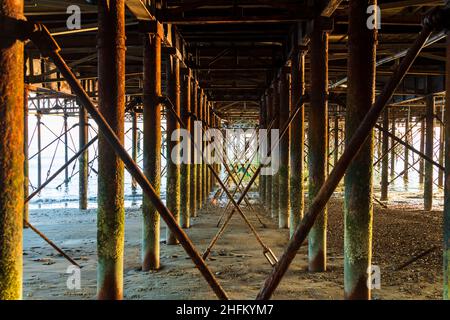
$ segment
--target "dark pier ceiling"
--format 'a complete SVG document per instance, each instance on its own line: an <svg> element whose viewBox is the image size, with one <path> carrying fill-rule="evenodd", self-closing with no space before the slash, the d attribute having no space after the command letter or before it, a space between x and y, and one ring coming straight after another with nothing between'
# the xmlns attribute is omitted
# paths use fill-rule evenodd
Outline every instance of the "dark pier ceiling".
<svg viewBox="0 0 450 320"><path fill-rule="evenodd" d="M346 77L348 13L348 1L325 1L326 5L320 7L313 1L283 0L279 1L259 0L230 1L186 0L152 1L145 9L144 0L127 0L126 26L127 48L126 63L127 94L131 97L141 95L142 67L142 35L137 19L155 19L164 24L166 37L163 41L163 62L173 50L177 50L185 66L191 68L200 85L214 105L214 109L225 119L241 118L258 119L260 101L275 76L279 74L282 68L290 66L290 58L295 49L307 49L313 19L321 16L323 23L327 23L332 30L329 35L329 81L331 86ZM62 55L83 78L97 78L96 44L97 8L93 1L74 0L70 1L54 0L25 0L25 12L28 19L45 23L55 35L62 48ZM377 60L388 58L408 48L420 29L423 16L437 5L445 1L411 1L379 1L381 12L381 28L378 35ZM427 75L440 77L444 75L445 54L443 41L438 41L425 49L411 70L402 90L396 95L402 95L414 91L421 86L420 79ZM66 25L68 5L80 5L82 16L82 30L68 31ZM396 58L377 67L377 90L381 89L396 63ZM29 83L54 82L54 74L47 77L30 77ZM27 50L29 55L37 58L40 54L31 45ZM345 82L341 86L331 87L335 93L345 92ZM167 86L163 67L163 89ZM309 55L306 59L306 73L309 69Z"/></svg>

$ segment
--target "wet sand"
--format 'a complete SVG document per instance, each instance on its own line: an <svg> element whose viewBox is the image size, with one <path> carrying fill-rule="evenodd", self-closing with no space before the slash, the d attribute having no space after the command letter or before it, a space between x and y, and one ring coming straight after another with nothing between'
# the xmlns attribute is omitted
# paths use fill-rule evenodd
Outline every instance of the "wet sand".
<svg viewBox="0 0 450 320"><path fill-rule="evenodd" d="M384 209L375 204L374 219L374 229L373 264L381 267L381 290L373 290L373 299L442 299L442 211L425 212L417 210L418 206L399 201ZM76 209L39 209L30 211L30 221L81 265L81 290L68 290L66 283L69 275L66 271L70 264L29 229L24 231L24 299L95 299L96 291L96 210L80 211ZM141 211L137 208L126 209L126 226L124 280L124 299L215 299L214 294L180 246L161 245L161 270L154 272L140 272ZM208 264L232 299L254 299L262 284L272 268L263 256L261 248L240 217L235 214L229 227L212 252ZM275 294L273 299L343 299L343 220L342 201L334 197L329 205L328 238L328 271L323 273L308 273L307 268L307 251L305 245L300 249L295 260ZM199 218L192 218L192 226L187 232L199 250L203 251L217 230L216 225L223 209L218 206L210 205L199 213ZM254 213L246 211L262 238L277 256L281 255L288 240L288 230L279 230L276 223L261 206L254 205L267 227L263 228L256 219ZM437 250L399 271L393 270L412 257L436 245ZM165 228L162 222L161 236L165 237Z"/></svg>

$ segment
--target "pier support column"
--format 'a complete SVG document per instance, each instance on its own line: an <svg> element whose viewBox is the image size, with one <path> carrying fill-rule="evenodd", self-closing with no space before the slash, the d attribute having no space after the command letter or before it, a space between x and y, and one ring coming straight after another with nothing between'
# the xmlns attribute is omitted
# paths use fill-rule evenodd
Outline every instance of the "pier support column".
<svg viewBox="0 0 450 320"><path fill-rule="evenodd" d="M291 203L290 220L290 235L291 237L303 217L304 209L304 188L303 184L304 174L304 146L305 140L304 117L304 106L298 114L296 119L291 126L290 155L290 166L291 170L290 177L290 199ZM298 52L293 54L291 77L291 111L294 111L300 98L305 93L305 54Z"/></svg>
<svg viewBox="0 0 450 320"><path fill-rule="evenodd" d="M404 169L403 178L406 184L408 182L409 176L408 172L409 168L409 150L406 146L404 149ZM408 111L405 120L405 140L407 144L412 145L411 136L408 132L410 129L410 108L408 108Z"/></svg>
<svg viewBox="0 0 450 320"><path fill-rule="evenodd" d="M272 203L272 175L266 175L266 207L269 213L271 213ZM270 124L273 120L273 90L274 89L270 88L268 90L268 94L266 95L267 117L267 123ZM269 131L267 134L267 151L268 153L271 148L271 135ZM272 129L274 129L273 125L272 124Z"/></svg>
<svg viewBox="0 0 450 320"><path fill-rule="evenodd" d="M271 216L275 218L279 217L279 198L280 193L279 192L280 170L279 170L272 175L272 188L271 193L272 191L271 198L272 196L271 205L272 205ZM280 129L280 80L278 79L274 80L273 102L273 106L272 104L274 122L273 129ZM279 155L272 155L272 159L275 156Z"/></svg>
<svg viewBox="0 0 450 320"><path fill-rule="evenodd" d="M7 37L3 33L0 48L0 174L0 300L14 300L22 298L22 239L24 191L24 175L23 171L24 157L23 139L24 113L24 47L22 42ZM3 0L0 6L0 15L16 19L23 19L23 1L11 0Z"/></svg>
<svg viewBox="0 0 450 320"><path fill-rule="evenodd" d="M37 128L36 132L37 136L37 168L38 188L41 186L42 182L42 138L41 129L42 125L41 120L42 115L39 109L36 114L36 118L37 124L36 123Z"/></svg>
<svg viewBox="0 0 450 320"><path fill-rule="evenodd" d="M443 269L444 271L443 296L445 300L450 300L450 151L450 85L450 37L447 37L447 43L446 82L446 90L444 123L445 125L445 151L445 172L444 195L444 209L443 213L444 217L443 222Z"/></svg>
<svg viewBox="0 0 450 320"><path fill-rule="evenodd" d="M323 30L318 24L316 19L316 25L312 32L310 46L311 81L310 104L308 136L309 153L308 154L309 176L309 201L313 200L324 182L326 177L328 154L328 124L327 115L328 103L327 99L328 93L328 33ZM326 271L326 241L327 219L327 209L325 208L318 216L313 227L309 233L308 242L309 271L316 272Z"/></svg>
<svg viewBox="0 0 450 320"><path fill-rule="evenodd" d="M167 165L166 202L168 208L178 222L179 224L180 218L180 165L178 165L179 161L180 153L177 147L179 139L179 134L174 133L179 130L180 126L174 115L169 111L167 111L167 155L166 153ZM176 56L170 56L169 61L169 73L168 94L174 106L176 112L180 117L180 62ZM173 233L167 228L166 235L166 244L170 245L174 245L178 244L178 241Z"/></svg>
<svg viewBox="0 0 450 320"><path fill-rule="evenodd" d="M131 127L132 135L132 158L134 162L137 162L138 154L138 131L137 118L137 114L134 110L132 113L132 129ZM132 193L135 194L136 192L137 187L137 183L135 179L133 177L131 182L132 186Z"/></svg>
<svg viewBox="0 0 450 320"><path fill-rule="evenodd" d="M395 173L396 153L396 146L395 148L396 143L395 139L391 138L390 141L391 145L390 156L390 177L391 179L395 178ZM392 109L390 113L391 115L391 128L390 132L394 135L396 134L396 116L395 109Z"/></svg>
<svg viewBox="0 0 450 320"><path fill-rule="evenodd" d="M425 153L425 133L426 129L425 126L426 122L425 119L422 119L421 123L420 132L420 151L422 154ZM424 181L424 172L425 160L422 158L420 158L419 163L419 184L423 185Z"/></svg>
<svg viewBox="0 0 450 320"><path fill-rule="evenodd" d="M208 197L208 170L207 165L205 161L203 161L202 166L202 192L203 204L206 208ZM202 110L204 125L208 124L209 103L207 97L206 93L203 93L204 96ZM203 143L203 150L207 150L206 149L207 144L205 140ZM207 130L207 128L205 125L205 130Z"/></svg>
<svg viewBox="0 0 450 320"><path fill-rule="evenodd" d="M104 136L100 132L98 144L98 212L97 223L98 227L97 240L98 260L97 281L98 299L123 299L123 267L124 233L124 164L113 150ZM125 80L125 0L110 1L100 0L98 4L98 18L99 22L98 39L98 81L99 109L123 145L124 141Z"/></svg>
<svg viewBox="0 0 450 320"><path fill-rule="evenodd" d="M427 157L433 159L434 145L434 122L435 104L433 95L429 95L426 100L426 134L425 153ZM425 165L424 188L424 210L429 212L432 208L433 192L433 164L426 160Z"/></svg>
<svg viewBox="0 0 450 320"><path fill-rule="evenodd" d="M150 183L153 187L157 195L160 195L161 181L161 150L162 146L161 129L161 105L159 101L161 94L161 36L157 33L144 35L143 40L143 165L144 173ZM142 211L143 216L142 239L142 271L156 270L160 268L160 215L148 197L144 193Z"/></svg>
<svg viewBox="0 0 450 320"><path fill-rule="evenodd" d="M23 166L24 174L24 199L27 199L29 192L29 166L28 155L29 157L28 146L29 135L28 126L28 97L29 91L27 85L24 89L23 107L24 113L23 145L24 161L24 168ZM23 218L25 221L29 221L29 206L28 202L24 203ZM28 225L24 224L24 228L28 228Z"/></svg>
<svg viewBox="0 0 450 320"><path fill-rule="evenodd" d="M190 228L190 218L191 214L190 211L191 207L190 203L191 177L190 171L191 155L191 142L189 139L188 144L188 148L183 150L183 158L187 160L186 162L183 161L181 165L181 179L180 186L181 190L180 195L180 225L184 228ZM186 131L191 132L191 125L189 115L191 111L191 89L190 85L191 81L191 69L183 69L181 77L181 115L183 122L186 126Z"/></svg>
<svg viewBox="0 0 450 320"><path fill-rule="evenodd" d="M279 211L278 220L280 229L285 229L289 228L289 215L290 211L289 206L290 201L289 200L290 195L289 186L289 157L290 135L290 131L288 131L280 141L280 157L279 180ZM279 124L280 128L284 128L288 121L290 112L289 100L289 75L284 68L280 76L279 88L280 92L280 119Z"/></svg>
<svg viewBox="0 0 450 320"><path fill-rule="evenodd" d="M261 98L260 107L260 114L259 116L260 118L258 142L262 137L260 136L262 128L263 129L267 129L267 124L266 117L267 113L266 106L266 100L265 95ZM260 175L260 182L259 189L260 195L259 194L261 206L262 205L264 205L266 201L266 176L264 175Z"/></svg>
<svg viewBox="0 0 450 320"><path fill-rule="evenodd" d="M372 198L373 156L373 135L372 132L347 170L345 177L344 219L344 291L346 299L362 299L367 300L371 299L370 289L367 285L368 274L367 270L371 266L372 250L372 232L373 210ZM366 11L368 6L376 4L377 0L351 0L349 14L348 87L345 128L347 142L352 138L360 124L374 103L375 93L376 29L370 29L366 27L367 15Z"/></svg>
<svg viewBox="0 0 450 320"><path fill-rule="evenodd" d="M87 149L78 159L79 163L79 210L86 210L88 205L88 164L89 160L88 155ZM88 115L85 109L80 105L79 112L79 150L83 149L88 142Z"/></svg>
<svg viewBox="0 0 450 320"><path fill-rule="evenodd" d="M383 127L384 131L382 134L382 152L383 160L382 158L381 179L381 196L380 201L388 201L388 179L389 159L388 155L389 149L389 137L387 133L389 126L389 108L385 107L383 114Z"/></svg>
<svg viewBox="0 0 450 320"><path fill-rule="evenodd" d="M66 164L69 160L68 149L69 151L68 144L68 116L65 108L65 112L63 117L64 133L64 156L65 162ZM65 173L65 180L64 180L66 188L68 186L69 178L69 167L66 167L64 171Z"/></svg>
<svg viewBox="0 0 450 320"><path fill-rule="evenodd" d="M202 190L203 186L203 176L202 163L196 164L197 178L197 189L196 193L197 197L197 209L200 210L203 206L203 194ZM196 83L197 95L197 107L196 114L199 125L202 125L201 122L203 118L203 99L204 101L203 91L198 87L198 83ZM203 148L203 134L201 130L199 130L198 145L201 148ZM203 163L203 159L200 154L199 161Z"/></svg>
<svg viewBox="0 0 450 320"><path fill-rule="evenodd" d="M198 204L197 197L197 185L198 181L197 172L197 165L195 162L195 157L194 157L196 150L194 143L191 143L191 169L190 174L191 174L190 197L190 211L192 217L197 217ZM195 82L195 78L190 78L191 84L191 113L197 114L197 87ZM195 118L190 116L189 122L190 120L191 132L191 138L194 139L195 135Z"/></svg>

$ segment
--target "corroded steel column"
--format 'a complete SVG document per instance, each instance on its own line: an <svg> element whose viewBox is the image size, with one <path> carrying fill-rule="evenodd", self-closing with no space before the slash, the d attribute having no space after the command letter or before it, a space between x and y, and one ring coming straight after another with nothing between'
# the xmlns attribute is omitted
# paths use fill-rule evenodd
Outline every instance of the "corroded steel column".
<svg viewBox="0 0 450 320"><path fill-rule="evenodd" d="M144 35L143 40L143 165L144 173L150 183L153 187L157 195L160 195L161 179L161 149L162 145L161 136L161 111L162 107L158 100L161 95L161 38L158 32L157 33ZM160 216L156 208L152 203L151 199L144 194L142 210L143 217L142 236L142 247L141 251L142 261L142 270L146 271L159 269L160 265Z"/></svg>
<svg viewBox="0 0 450 320"><path fill-rule="evenodd" d="M184 228L190 228L190 218L191 214L190 211L191 207L190 202L190 194L191 186L190 188L191 178L190 172L191 154L191 141L187 140L188 148L183 150L183 158L188 161L181 164L180 197L180 225ZM181 80L181 118L186 127L186 131L190 133L191 129L191 124L189 114L191 111L191 89L190 85L191 81L191 69L182 69Z"/></svg>
<svg viewBox="0 0 450 320"><path fill-rule="evenodd" d="M290 135L289 130L282 138L280 142L280 157L279 180L279 209L278 220L280 229L289 228L289 215L290 211L289 206L289 199L290 195L289 186L289 157ZM290 112L289 79L288 80L289 75L284 68L280 76L279 88L280 92L280 117L279 124L280 128L284 128L288 121Z"/></svg>
<svg viewBox="0 0 450 320"><path fill-rule="evenodd" d="M24 196L24 177L23 173L24 153L23 147L24 105L24 47L22 42L11 38L7 38L5 34L2 34L0 50L0 176L0 300L22 299L22 227ZM3 0L0 6L0 15L17 19L23 19L23 1L11 0Z"/></svg>
<svg viewBox="0 0 450 320"><path fill-rule="evenodd" d="M167 111L166 113L167 123L167 151L166 155L167 163L167 176L166 191L167 207L179 224L180 216L180 167L179 162L180 154L177 146L179 139L179 134L176 134L180 126L175 116L171 112ZM169 77L168 80L168 94L174 106L176 112L180 117L180 62L176 56L170 56L168 66ZM178 244L178 241L172 232L167 228L166 237L166 243L169 245L173 245Z"/></svg>
<svg viewBox="0 0 450 320"><path fill-rule="evenodd" d="M403 178L405 182L407 182L409 178L408 172L409 168L409 148L405 147L404 150L404 161ZM410 109L409 107L405 120L405 141L406 143L411 145L412 144L411 139L411 134L407 132L410 130Z"/></svg>
<svg viewBox="0 0 450 320"><path fill-rule="evenodd" d="M392 180L395 176L395 170L396 156L396 152L395 148L396 142L392 137L390 140L391 145L390 156L390 176ZM396 132L396 116L395 109L392 109L390 113L391 113L391 132L394 136Z"/></svg>
<svg viewBox="0 0 450 320"><path fill-rule="evenodd" d="M260 116L259 114L260 120L260 124L259 128L260 130L265 129L267 129L267 122L266 115L267 117L266 100L265 95L261 98L260 107ZM264 175L260 175L260 186L259 184L260 200L261 204L264 205L266 201L266 176ZM258 138L261 139L261 130Z"/></svg>
<svg viewBox="0 0 450 320"><path fill-rule="evenodd" d="M290 156L290 166L291 170L290 177L290 205L291 209L290 214L290 237L292 235L303 217L304 207L304 189L303 185L304 171L304 146L305 140L304 117L304 108L302 107L294 122L291 125ZM305 93L305 55L301 52L295 52L292 59L291 82L291 112L294 111L300 98Z"/></svg>
<svg viewBox="0 0 450 320"><path fill-rule="evenodd" d="M382 152L383 160L382 158L381 179L381 196L380 201L388 201L388 174L389 162L388 158L389 146L389 137L387 133L389 129L389 109L390 108L386 107L383 112L383 127L384 131L382 134Z"/></svg>
<svg viewBox="0 0 450 320"><path fill-rule="evenodd" d="M346 299L370 299L370 289L367 285L368 273L367 271L371 265L372 251L372 232L373 210L372 200L373 194L372 188L373 170L373 133L368 138L348 168L345 177L344 220L344 291ZM366 27L367 16L366 11L368 6L376 5L377 0L351 0L349 12L348 67L348 82L345 125L346 141L349 141L373 104L375 97L376 28L370 29Z"/></svg>
<svg viewBox="0 0 450 320"><path fill-rule="evenodd" d="M42 128L41 119L42 116L40 110L38 110L36 114L36 118L37 124L36 123L37 133L36 131L37 137L37 162L38 188L41 186L42 182L42 141L41 126Z"/></svg>
<svg viewBox="0 0 450 320"><path fill-rule="evenodd" d="M208 171L207 165L205 161L203 161L202 164L202 195L204 206L206 206L208 197L208 175L209 169ZM202 110L204 126L208 124L208 115L209 107L208 103L209 103L205 92L204 95ZM203 143L203 150L206 150L206 146L207 144L205 140ZM205 126L205 130L207 129Z"/></svg>
<svg viewBox="0 0 450 320"><path fill-rule="evenodd" d="M24 115L24 128L23 141L24 163L24 199L27 199L29 194L29 177L28 144L29 137L28 124L28 116L29 118L28 111L28 88L29 87L25 86L24 91L23 105ZM23 218L27 222L29 219L29 209L28 202L24 203ZM23 228L28 228L28 224L24 224Z"/></svg>
<svg viewBox="0 0 450 320"><path fill-rule="evenodd" d="M323 31L319 26L315 26L311 36L310 49L311 79L310 106L308 130L308 140L309 150L308 155L309 177L309 201L313 200L326 178L326 170L328 154L327 138L328 130L327 112L328 106L327 96L328 94L328 33ZM308 246L309 270L315 272L326 271L326 240L327 218L327 207L319 214L309 234Z"/></svg>
<svg viewBox="0 0 450 320"><path fill-rule="evenodd" d="M422 119L421 123L420 132L420 152L424 154L425 152L425 130L426 132L425 123L425 119ZM425 160L422 158L420 158L419 163L419 184L423 184L424 182L424 170Z"/></svg>
<svg viewBox="0 0 450 320"><path fill-rule="evenodd" d="M197 174L197 166L195 163L194 155L196 150L193 142L191 145L191 172L190 170L191 177L190 200L190 208L192 217L197 217L198 204L197 197L197 185L198 181ZM194 115L197 114L197 88L195 78L191 78L191 111ZM195 133L195 118L190 116L191 134L191 138L194 139Z"/></svg>
<svg viewBox="0 0 450 320"><path fill-rule="evenodd" d="M444 289L443 295L445 300L450 300L450 151L450 128L450 112L450 37L447 37L447 44L446 81L445 112L444 116L445 132L445 151L445 168L444 199L444 209L443 213L444 217L443 228L443 259L444 281L443 285Z"/></svg>
<svg viewBox="0 0 450 320"><path fill-rule="evenodd" d="M273 174L271 179L272 183L271 198L272 196L271 203L271 215L274 219L279 216L279 190L280 172L279 170ZM279 79L275 79L274 83L273 98L273 104L272 106L274 122L273 129L280 129L280 87L279 83L280 83ZM280 155L272 154L272 157Z"/></svg>
<svg viewBox="0 0 450 320"><path fill-rule="evenodd" d="M88 163L89 161L87 149L78 159L79 163L79 206L80 210L86 210L88 205ZM85 109L81 105L79 108L79 150L82 150L88 142L88 115Z"/></svg>
<svg viewBox="0 0 450 320"><path fill-rule="evenodd" d="M138 153L138 129L137 118L137 114L134 110L132 113L132 129L131 127L132 135L132 157L133 161L137 163ZM132 177L132 190L133 194L136 192L137 184L136 180Z"/></svg>
<svg viewBox="0 0 450 320"><path fill-rule="evenodd" d="M65 109L63 118L64 132L64 156L65 162L66 164L69 160L68 151L68 116ZM64 180L66 187L67 187L69 180L69 169L67 166L64 171L65 173L65 180Z"/></svg>
<svg viewBox="0 0 450 320"><path fill-rule="evenodd" d="M97 291L99 299L123 299L123 262L124 240L124 167L123 163L110 146L103 134L99 133L98 152L98 214L97 223L98 227L97 236L98 263L97 276ZM124 143L125 78L125 9L124 0L111 1L101 0L98 3L98 19L99 23L98 38L98 82L99 110L115 132L122 144Z"/></svg>
<svg viewBox="0 0 450 320"><path fill-rule="evenodd" d="M426 134L425 153L428 158L433 159L434 145L434 123L435 103L433 95L428 95L426 101ZM424 210L428 211L432 209L433 192L433 165L430 161L425 161L424 192Z"/></svg>
<svg viewBox="0 0 450 320"><path fill-rule="evenodd" d="M203 186L203 175L202 164L196 164L197 178L197 190L196 194L197 198L197 207L199 211L203 206L203 194L202 190ZM203 99L204 101L203 91L199 88L198 83L196 83L197 97L197 106L196 115L199 122L203 119ZM198 143L199 147L203 148L203 134L200 129L198 140L199 139ZM203 162L203 159L200 155L200 161ZM199 152L201 151L196 151Z"/></svg>
<svg viewBox="0 0 450 320"><path fill-rule="evenodd" d="M266 175L266 207L270 214L271 213L272 203L272 175ZM266 95L267 117L267 123L270 124L273 120L273 90L274 89L270 88L268 90L268 94ZM268 153L271 147L271 135L269 131L267 134L267 153ZM272 124L272 128L273 130L273 126Z"/></svg>

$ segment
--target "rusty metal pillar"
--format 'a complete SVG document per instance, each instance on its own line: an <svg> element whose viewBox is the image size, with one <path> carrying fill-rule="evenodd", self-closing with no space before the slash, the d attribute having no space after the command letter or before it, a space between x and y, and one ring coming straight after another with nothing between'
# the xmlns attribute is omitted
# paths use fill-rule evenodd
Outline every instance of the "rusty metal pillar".
<svg viewBox="0 0 450 320"><path fill-rule="evenodd" d="M104 135L99 132L98 153L98 190L97 247L98 255L97 288L98 299L123 299L123 266L124 232L124 167L123 163L110 146ZM98 86L99 110L116 134L123 146L124 140L125 81L125 0L112 1L100 0L98 4L98 19L99 23L98 36Z"/></svg>
<svg viewBox="0 0 450 320"><path fill-rule="evenodd" d="M344 293L346 299L369 300L371 296L371 291L367 284L368 270L371 265L372 251L373 192L372 188L373 170L373 134L371 133L357 155L348 168L345 177L344 220ZM375 98L376 29L370 29L366 27L367 16L366 11L368 6L376 4L377 0L351 0L349 9L348 70L348 81L345 128L347 142L351 139L374 102Z"/></svg>
<svg viewBox="0 0 450 320"><path fill-rule="evenodd" d="M24 174L24 199L27 199L29 194L29 177L28 144L29 137L28 124L28 87L25 85L24 90L23 106L24 114L24 128L23 141L24 163L24 168L23 166ZM23 220L28 221L29 219L29 207L28 202L24 202ZM28 228L28 224L24 224L23 228Z"/></svg>
<svg viewBox="0 0 450 320"><path fill-rule="evenodd" d="M203 176L202 163L196 164L197 178L197 190L196 194L197 196L197 207L199 211L203 206L203 194L202 190L203 186ZM203 118L203 99L204 101L203 90L199 89L198 83L196 83L197 93L197 111L196 115L198 120L199 126ZM200 148L202 148L201 152L203 152L203 134L200 127L198 140L198 144ZM199 162L203 162L203 159L200 155ZM196 151L199 152L201 151Z"/></svg>
<svg viewBox="0 0 450 320"><path fill-rule="evenodd" d="M443 213L444 217L443 222L443 271L444 275L443 288L444 286L443 294L444 300L450 300L450 152L445 152L445 172L444 195L444 209ZM446 70L446 87L444 123L445 125L445 150L450 150L450 124L450 100L450 37L447 37L447 45L446 51L447 55Z"/></svg>
<svg viewBox="0 0 450 320"><path fill-rule="evenodd" d="M189 138L187 144L187 149L183 149L183 157L184 159L181 164L180 197L180 225L184 228L190 228L191 205L190 204L191 176L190 172L191 154L191 142ZM191 81L191 70L183 67L181 77L181 118L186 127L184 129L190 133L191 129L191 124L189 115L191 111L191 89L190 85ZM186 135L183 139L187 139Z"/></svg>
<svg viewBox="0 0 450 320"><path fill-rule="evenodd" d="M439 141L438 162L440 166L444 167L445 148L444 150L445 144L445 127L444 122L439 123L439 130L440 132L439 137ZM442 189L443 189L444 185L444 171L442 170L438 170L438 187ZM444 113L445 111L444 107L441 107L441 111L442 117L441 116L442 121L444 121L444 117L445 117Z"/></svg>
<svg viewBox="0 0 450 320"><path fill-rule="evenodd" d="M22 298L22 227L24 196L24 174L23 170L24 158L23 138L24 122L24 47L22 42L12 38L8 38L6 34L2 34L0 50L0 178L0 300L14 300ZM3 0L0 6L0 15L14 19L23 19L23 1L11 0Z"/></svg>
<svg viewBox="0 0 450 320"><path fill-rule="evenodd" d="M132 158L135 163L137 163L138 153L138 129L137 118L137 114L134 110L131 115L132 115L132 129L131 127L132 135ZM132 193L135 194L137 188L137 184L136 180L132 177L132 183L131 181L132 187Z"/></svg>
<svg viewBox="0 0 450 320"><path fill-rule="evenodd" d="M280 169L272 175L272 188L271 193L272 191L271 198L272 196L271 205L272 205L271 216L276 219L279 215L279 200L280 196L279 189L280 173ZM280 82L279 78L274 80L273 101L273 106L272 104L274 122L273 129L280 129ZM278 155L271 155L274 156L280 156Z"/></svg>
<svg viewBox="0 0 450 320"><path fill-rule="evenodd" d="M425 124L426 124L425 119L423 119L421 120L420 137L420 151L423 155L425 152L425 129L426 131ZM423 158L422 157L419 161L419 183L422 185L424 182L424 170L425 162Z"/></svg>
<svg viewBox="0 0 450 320"><path fill-rule="evenodd" d="M88 205L88 165L89 161L88 154L87 150L81 154L78 160L79 162L79 210L86 210ZM86 110L80 105L79 110L79 150L82 150L88 142L88 115Z"/></svg>
<svg viewBox="0 0 450 320"><path fill-rule="evenodd" d="M428 95L426 101L426 134L425 153L428 158L433 159L434 143L434 124L435 102L433 95ZM425 168L424 177L424 210L429 212L432 208L433 196L433 164L426 160L424 170Z"/></svg>
<svg viewBox="0 0 450 320"><path fill-rule="evenodd" d="M204 206L206 206L208 197L208 175L209 171L207 167L206 161L202 161L202 195ZM205 92L204 95L202 110L204 126L208 124L208 113L209 109L207 96ZM206 146L207 144L205 140L203 143L203 150L206 150Z"/></svg>
<svg viewBox="0 0 450 320"><path fill-rule="evenodd" d="M267 129L267 118L266 120L267 110L265 94L261 99L260 106L259 125L260 133L258 134L261 134L261 130L266 129ZM264 175L260 175L259 196L261 205L264 205L266 201L266 176ZM259 140L263 137L259 136Z"/></svg>
<svg viewBox="0 0 450 320"><path fill-rule="evenodd" d="M383 112L383 127L384 131L382 134L382 154L383 160L382 158L381 179L381 194L380 201L388 201L388 183L389 183L388 179L389 160L388 156L389 148L389 137L387 133L389 129L389 108L386 106Z"/></svg>
<svg viewBox="0 0 450 320"><path fill-rule="evenodd" d="M390 175L391 179L395 177L395 173L396 155L396 146L395 148L396 143L395 139L391 137L390 142L391 149L390 152ZM396 113L394 108L390 111L391 117L391 132L394 136L396 133Z"/></svg>
<svg viewBox="0 0 450 320"><path fill-rule="evenodd" d="M336 111L334 119L334 142L333 151L334 149L333 158L333 167L338 162L339 156L339 121L338 106L336 106Z"/></svg>
<svg viewBox="0 0 450 320"><path fill-rule="evenodd" d="M69 136L68 129L68 115L66 109L63 111L65 112L63 117L64 135L64 156L65 162L66 164L69 160L69 156L68 151L69 150L68 145L68 134ZM65 178L64 182L66 186L66 188L69 182L69 167L67 166L64 170L65 174Z"/></svg>
<svg viewBox="0 0 450 320"><path fill-rule="evenodd" d="M153 187L157 195L160 196L161 180L161 150L162 146L161 127L161 111L162 107L159 101L161 94L161 40L160 31L153 34L145 34L143 37L143 167L145 176ZM142 271L156 270L160 268L160 216L156 208L149 197L144 192L142 211L143 216L141 260L142 260Z"/></svg>
<svg viewBox="0 0 450 320"><path fill-rule="evenodd" d="M198 204L197 199L197 185L198 181L197 172L197 166L194 156L196 151L194 143L191 143L191 172L190 170L191 178L190 201L190 209L192 217L197 217ZM191 111L195 116L197 113L197 88L195 78L191 78ZM195 118L190 116L191 138L194 139L195 135Z"/></svg>
<svg viewBox="0 0 450 320"><path fill-rule="evenodd" d="M37 168L38 188L41 186L42 182L42 133L41 135L42 120L41 122L42 115L40 110L38 110L36 114L36 118L37 124L36 123L37 129L37 133L36 131L37 137Z"/></svg>
<svg viewBox="0 0 450 320"><path fill-rule="evenodd" d="M266 206L267 210L271 213L272 203L272 175L266 175ZM273 120L273 89L269 88L266 96L267 114L267 123L270 124ZM271 135L269 131L267 134L267 151L268 153L271 147ZM273 126L272 124L272 128L273 130Z"/></svg>
<svg viewBox="0 0 450 320"><path fill-rule="evenodd" d="M328 154L327 138L328 132L328 126L327 115L328 103L327 99L328 93L328 33L324 31L316 19L316 24L312 32L310 44L311 84L309 121L308 128L308 140L309 150L308 155L309 177L309 198L311 202L315 197L326 178L326 173ZM309 234L308 246L309 270L313 272L320 272L326 270L326 240L327 218L327 207L319 214Z"/></svg>
<svg viewBox="0 0 450 320"><path fill-rule="evenodd" d="M290 192L289 187L290 183L289 178L289 158L290 136L289 130L280 141L280 157L279 180L279 209L278 220L280 229L285 229L289 228L289 213L290 215L289 202ZM286 69L283 68L280 78L279 86L280 94L280 114L279 127L282 128L286 125L290 114L289 75Z"/></svg>
<svg viewBox="0 0 450 320"><path fill-rule="evenodd" d="M180 126L175 116L170 112L166 110L167 126L167 152L166 156L167 162L167 171L166 194L167 207L179 224L180 218L180 169L179 160L180 154L177 146L179 139L179 134L176 133L180 127ZM180 117L180 62L175 55L169 57L168 71L169 73L168 94L174 106L176 112ZM178 244L178 241L173 233L167 228L166 237L166 244L170 245L174 245Z"/></svg>
<svg viewBox="0 0 450 320"><path fill-rule="evenodd" d="M303 217L304 209L304 188L303 184L304 174L304 152L305 136L304 113L304 109L302 106L296 119L291 125L290 156L290 166L291 170L290 179L290 199L291 203L290 222L290 235L291 237ZM305 54L302 52L295 52L291 62L292 67L291 74L291 112L294 111L300 98L305 92Z"/></svg>
<svg viewBox="0 0 450 320"><path fill-rule="evenodd" d="M408 169L409 171L409 148L405 147L404 150L404 161L403 178L405 182L407 182L409 178ZM408 111L405 120L405 139L406 143L412 145L411 136L409 132L410 128L410 108L408 108Z"/></svg>

